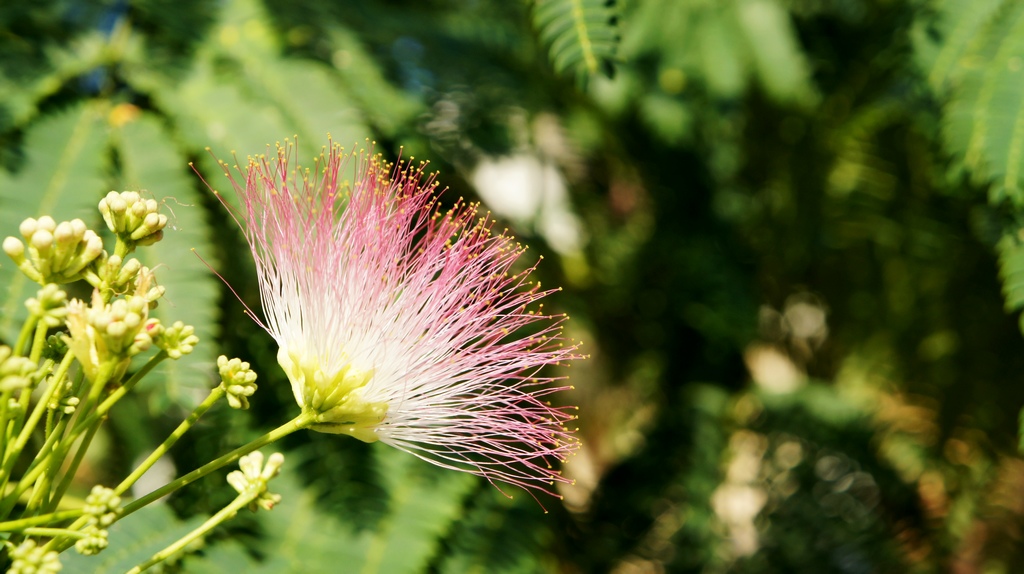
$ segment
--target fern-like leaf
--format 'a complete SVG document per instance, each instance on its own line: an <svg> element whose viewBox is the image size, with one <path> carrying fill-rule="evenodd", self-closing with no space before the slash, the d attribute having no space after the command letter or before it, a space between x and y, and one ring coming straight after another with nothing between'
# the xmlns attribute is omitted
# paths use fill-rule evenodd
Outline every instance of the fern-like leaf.
<svg viewBox="0 0 1024 574"><path fill-rule="evenodd" d="M1024 243L1016 235L1005 235L997 245L999 268L999 275L1002 282L1006 312L1017 312L1024 308ZM1021 317L1021 327L1024 331L1024 316Z"/></svg>
<svg viewBox="0 0 1024 574"><path fill-rule="evenodd" d="M23 218L49 215L58 221L81 218L93 228L100 219L96 205L104 192L104 174L107 132L104 120L105 104L93 103L77 106L67 111L40 119L27 133L25 150L26 162L21 170L13 174L0 171L0 238L10 235L18 236L18 227ZM27 297L33 296L39 287L20 272L5 254L0 261L0 311L0 337L12 343L28 313L23 303Z"/></svg>
<svg viewBox="0 0 1024 574"><path fill-rule="evenodd" d="M950 78L956 76L958 68L963 65L965 55L981 29L991 18L993 14L1006 0L940 0L934 3L937 12L925 14L916 22L913 35L915 42L915 58L918 65L926 75L930 87L937 93L945 94L950 86Z"/></svg>
<svg viewBox="0 0 1024 574"><path fill-rule="evenodd" d="M533 9L533 21L542 42L549 47L549 54L553 67L560 73L574 72L581 80L602 71L610 75L618 41L618 33L614 0L536 0Z"/></svg>
<svg viewBox="0 0 1024 574"><path fill-rule="evenodd" d="M287 463L285 472L271 483L270 489L284 497L273 513L260 514L267 538L259 549L268 558L262 563L251 562L242 570L233 570L245 557L236 544L219 545L208 550L204 558L189 558L185 571L199 573L242 571L253 574L268 574L282 572L320 572L335 571L388 574L413 574L425 571L440 542L461 515L463 500L475 481L472 477L460 473L436 472L425 463L405 453L380 445L373 445L374 455L381 469L389 511L374 529L358 531L341 517L328 514L314 492L302 489ZM292 461L300 455L286 455Z"/></svg>
<svg viewBox="0 0 1024 574"><path fill-rule="evenodd" d="M947 149L963 164L977 184L989 186L989 200L995 204L1009 203L1018 209L1024 208L1024 3L1001 0L966 1L962 0L943 0L936 4L937 13L933 18L932 30L938 42L930 42L927 35L918 32L918 60L928 74L929 82L936 95L949 99L944 111L944 138ZM1024 309L1024 246L1018 230L1010 230L997 245L1005 305L1008 313Z"/></svg>
<svg viewBox="0 0 1024 574"><path fill-rule="evenodd" d="M956 68L948 74L957 87L946 110L944 131L947 147L968 167L977 183L991 183L990 198L994 203L1008 200L1019 207L1024 205L1024 84L1024 2L1005 2L978 31L968 44Z"/></svg>
<svg viewBox="0 0 1024 574"><path fill-rule="evenodd" d="M145 379L146 388L155 391L150 395L154 412L164 411L168 405L162 403L168 399L188 409L194 408L194 393L186 392L189 387L207 388L211 382L205 374L212 371L217 353L216 336L219 317L218 295L220 283L191 249L209 258L215 251L209 242L210 233L196 186L197 180L188 167L187 160L176 148L156 116L145 114L116 130L114 136L122 167L121 188L128 190L139 190L163 203L162 211L171 218L162 241L137 250L135 256L144 264L155 269L158 282L167 289L165 296L150 314L168 325L179 320L195 327L200 343L192 353L174 361L167 361Z"/></svg>
<svg viewBox="0 0 1024 574"><path fill-rule="evenodd" d="M203 523L206 518L202 516L192 517L185 521L179 520L165 504L153 504L116 523L109 530L110 545L98 556L84 556L72 550L62 554L61 559L64 572L89 572L95 574L121 574L147 560L156 553L173 543Z"/></svg>
<svg viewBox="0 0 1024 574"><path fill-rule="evenodd" d="M254 0L233 0L225 3L213 34L220 42L205 44L197 57L191 72L183 81L170 84L153 77L147 70L132 70L133 83L152 86L151 95L161 109L171 117L186 143L199 149L209 146L223 154L235 149L242 153L255 153L285 137L299 135L299 155L306 163L319 152L328 133L344 144L365 141L371 133L338 77L328 65L308 60L287 59L281 56L276 36L261 3ZM216 173L219 169L206 170L206 158L201 158L205 172Z"/></svg>

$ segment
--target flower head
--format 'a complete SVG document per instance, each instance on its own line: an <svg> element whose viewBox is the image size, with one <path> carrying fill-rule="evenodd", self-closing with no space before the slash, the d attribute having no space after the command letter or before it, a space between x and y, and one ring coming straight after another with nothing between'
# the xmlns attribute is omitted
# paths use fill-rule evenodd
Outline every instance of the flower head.
<svg viewBox="0 0 1024 574"><path fill-rule="evenodd" d="M553 459L563 461L579 444L566 424L575 418L572 407L550 406L548 396L567 387L553 387L541 368L577 358L576 346L561 339L562 316L546 315L535 302L549 293L528 278L534 267L518 270L517 263L526 249L504 234L492 234L492 221L478 215L476 206L459 201L452 209L442 210L436 201L434 177L424 175L424 165L388 164L378 155L348 154L332 142L308 171L291 165L295 145L287 142L272 155L250 158L238 178L221 162L241 201L237 214L256 261L265 319L260 324L279 344L278 360L289 378L299 407L314 417L313 430L350 435L367 442L378 440L443 467L470 472L489 479L552 493L547 485L568 481L550 466Z"/></svg>
<svg viewBox="0 0 1024 574"><path fill-rule="evenodd" d="M94 382L105 364L113 369L109 375L116 379L123 375L129 364L131 357L148 349L152 343L150 332L154 331L157 325L147 321L149 308L152 303L151 296L155 293L162 294L162 288L149 288L152 275L144 275L137 282L135 295L106 304L99 291L94 289L91 305L87 305L82 300L74 299L67 305L66 322L69 334L65 336L66 343L78 359L87 378Z"/></svg>

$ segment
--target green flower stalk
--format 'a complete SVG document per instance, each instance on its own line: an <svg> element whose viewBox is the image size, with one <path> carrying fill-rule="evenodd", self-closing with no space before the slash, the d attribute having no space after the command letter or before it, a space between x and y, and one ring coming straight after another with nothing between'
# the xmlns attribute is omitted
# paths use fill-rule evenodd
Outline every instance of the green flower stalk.
<svg viewBox="0 0 1024 574"><path fill-rule="evenodd" d="M136 574L156 564L175 556L190 544L198 540L220 524L234 517L240 509L247 506L255 512L259 507L269 510L280 501L281 496L267 492L268 481L278 475L285 458L279 453L273 453L263 466L264 457L259 451L240 457L239 464L241 470L229 473L228 481L239 493L236 499L197 528L131 570L127 574Z"/></svg>

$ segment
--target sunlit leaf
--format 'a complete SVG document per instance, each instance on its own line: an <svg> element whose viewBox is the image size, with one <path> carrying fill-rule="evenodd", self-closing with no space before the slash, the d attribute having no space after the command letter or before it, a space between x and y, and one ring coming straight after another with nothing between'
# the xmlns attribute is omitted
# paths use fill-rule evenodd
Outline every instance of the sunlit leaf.
<svg viewBox="0 0 1024 574"><path fill-rule="evenodd" d="M968 45L957 69L948 75L957 82L946 110L944 132L948 148L971 170L975 180L980 183L991 182L990 197L993 201L1009 200L1017 205L1024 205L1022 189L1024 162L1024 3L1009 2L993 15L977 32Z"/></svg>
<svg viewBox="0 0 1024 574"><path fill-rule="evenodd" d="M573 73L582 78L610 70L618 41L618 35L614 0L535 0L533 8L533 20L542 42L549 47L551 60L556 71Z"/></svg>
<svg viewBox="0 0 1024 574"><path fill-rule="evenodd" d="M950 87L950 78L958 74L958 68L964 65L965 55L983 27L991 18L993 14L1006 0L938 0L932 3L936 12L922 14L914 29L915 55L918 64L927 75L928 85L938 93L946 93Z"/></svg>
<svg viewBox="0 0 1024 574"><path fill-rule="evenodd" d="M18 235L18 226L24 218L51 215L57 222L81 217L93 229L100 219L96 206L104 191L107 128L104 120L105 106L100 103L85 103L58 114L43 118L28 130L25 148L25 165L16 173L0 172L0 236ZM0 336L10 341L14 339L27 312L23 304L26 298L33 295L39 287L16 269L5 254L0 262L0 284L5 286L0 304Z"/></svg>
<svg viewBox="0 0 1024 574"><path fill-rule="evenodd" d="M216 337L219 316L218 293L218 279L195 253L202 254L211 265L215 251L209 240L210 234L196 186L198 180L158 119L151 115L145 114L115 130L115 146L122 160L121 185L125 190L137 190L158 200L169 221L163 240L150 246L140 247L134 254L142 263L156 270L158 282L167 289L165 296L150 314L169 326L178 320L195 327L200 343L193 352L176 361L165 361L161 367L146 378L146 388L158 391L154 397L169 398L191 409L196 398L189 391L204 391L210 384L210 374L218 352ZM153 411L158 412L167 406L156 404Z"/></svg>

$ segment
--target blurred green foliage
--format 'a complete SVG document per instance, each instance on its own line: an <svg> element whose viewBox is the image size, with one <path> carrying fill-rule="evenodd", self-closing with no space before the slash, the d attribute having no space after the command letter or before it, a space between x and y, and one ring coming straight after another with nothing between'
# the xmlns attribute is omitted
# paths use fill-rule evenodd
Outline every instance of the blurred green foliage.
<svg viewBox="0 0 1024 574"><path fill-rule="evenodd" d="M382 446L311 433L288 438L283 504L272 513L238 519L174 566L182 571L537 572L1018 572L1023 568L1024 462L1017 451L1024 357L1015 316L1024 302L1024 4L1011 0L430 0L261 2L257 0L51 0L0 4L0 235L10 234L26 216L97 217L87 211L108 189L141 189L164 202L173 225L151 256L168 291L158 313L194 323L207 344L152 385L147 400L116 411L108 437L117 447L92 462L81 488L129 465L177 422L210 380L218 346L255 364L262 384L249 419L215 410L173 455L182 472L289 418L295 408L269 338L255 328L234 297L189 250L194 247L254 309L260 304L245 246L225 211L187 167L191 161L215 188L224 185L206 147L220 158L260 152L269 144L297 134L302 157L312 157L329 131L335 140L431 161L440 171L447 198L479 197L541 255L544 283L566 286L550 304L571 313L570 329L593 357L572 367L584 447L564 471L578 481L562 501L504 497L489 485L449 473ZM148 521L155 536L179 520L216 511L231 493L213 478L170 500L176 514ZM9 264L0 263L0 337L11 338L27 288ZM108 561L137 550L142 532L108 549Z"/></svg>

